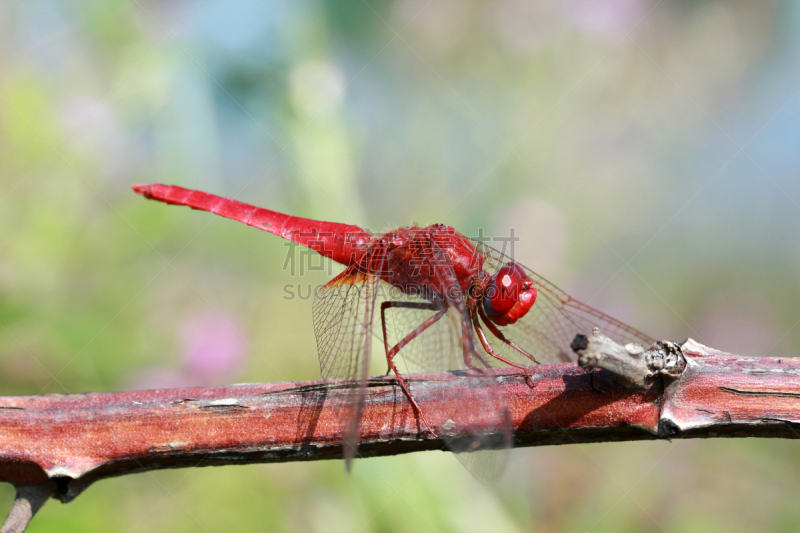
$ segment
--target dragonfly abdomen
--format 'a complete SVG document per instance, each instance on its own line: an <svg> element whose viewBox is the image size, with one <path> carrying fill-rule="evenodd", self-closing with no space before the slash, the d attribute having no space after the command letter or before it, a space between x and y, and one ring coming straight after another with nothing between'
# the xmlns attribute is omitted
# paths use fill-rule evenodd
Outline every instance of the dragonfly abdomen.
<svg viewBox="0 0 800 533"><path fill-rule="evenodd" d="M324 222L288 215L251 205L246 203L197 190L188 189L174 185L152 184L150 185L134 185L133 190L147 198L157 200L168 204L183 205L200 210L208 211L223 217L238 221L279 236L307 247L342 264L348 265L362 257L373 237L359 226L330 222Z"/></svg>

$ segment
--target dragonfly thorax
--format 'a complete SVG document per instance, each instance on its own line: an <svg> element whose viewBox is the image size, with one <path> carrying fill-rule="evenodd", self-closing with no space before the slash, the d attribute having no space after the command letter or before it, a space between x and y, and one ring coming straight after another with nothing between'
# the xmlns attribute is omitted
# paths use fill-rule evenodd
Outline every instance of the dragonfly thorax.
<svg viewBox="0 0 800 533"><path fill-rule="evenodd" d="M468 240L456 232L453 228L438 223L427 227L401 227L377 237L365 255L370 258L368 270L379 273L381 279L409 294L414 294L430 300L445 299L442 294L455 283L463 292L468 289L475 274L480 270L480 265L474 264L475 249Z"/></svg>

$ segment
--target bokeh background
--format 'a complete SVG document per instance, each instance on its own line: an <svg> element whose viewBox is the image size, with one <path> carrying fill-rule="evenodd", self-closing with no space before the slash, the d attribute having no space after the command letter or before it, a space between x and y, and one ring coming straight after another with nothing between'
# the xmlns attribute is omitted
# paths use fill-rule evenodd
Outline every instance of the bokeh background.
<svg viewBox="0 0 800 533"><path fill-rule="evenodd" d="M0 394L13 395L314 379L319 378L309 296L286 297L301 287L325 281L326 271L291 269L292 250L274 236L207 214L145 201L129 190L133 183L164 182L199 188L296 215L358 224L376 230L409 223L445 222L470 235L517 233L517 258L577 297L659 338L696 340L737 354L793 357L800 335L800 3L789 1L564 0L560 1L353 0L205 1L5 0L0 1ZM67 507L51 501L35 519L29 531L517 531L786 531L800 528L800 448L792 441L710 440L561 446L515 450L508 473L494 486L479 485L450 455L439 452L358 461L349 477L339 461L153 472L100 482ZM0 486L0 512L11 506L12 488Z"/></svg>

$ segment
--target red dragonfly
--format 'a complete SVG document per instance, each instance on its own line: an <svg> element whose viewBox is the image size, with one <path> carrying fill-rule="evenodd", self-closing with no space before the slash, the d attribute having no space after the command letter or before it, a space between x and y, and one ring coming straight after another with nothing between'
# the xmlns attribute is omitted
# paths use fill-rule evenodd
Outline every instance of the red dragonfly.
<svg viewBox="0 0 800 533"><path fill-rule="evenodd" d="M360 420L365 397L371 349L373 316L379 307L383 346L388 367L394 373L416 416L432 433L441 435L450 450L480 478L490 479L503 470L505 454L495 452L512 447L510 412L490 369L504 364L520 369L530 386L534 385L527 365L575 360L570 344L576 334L589 332L596 326L618 341L650 344L654 340L625 324L575 300L548 281L497 250L439 223L425 227L403 227L377 235L356 226L290 216L205 192L156 184L133 186L133 190L147 198L211 212L253 226L305 246L345 266L345 270L316 292L312 310L321 370L342 427L345 457L348 468L358 446ZM419 404L395 362L399 355L410 371L433 372L455 371L466 387L458 387L466 397L458 402L469 407L455 412L439 412Z"/></svg>

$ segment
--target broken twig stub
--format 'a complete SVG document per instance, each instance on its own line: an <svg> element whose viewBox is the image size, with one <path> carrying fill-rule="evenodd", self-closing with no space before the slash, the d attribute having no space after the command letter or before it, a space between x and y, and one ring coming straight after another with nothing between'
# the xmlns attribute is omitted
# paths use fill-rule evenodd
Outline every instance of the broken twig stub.
<svg viewBox="0 0 800 533"><path fill-rule="evenodd" d="M633 389L648 387L661 378L674 379L680 376L686 366L686 361L679 345L670 341L660 341L655 343L647 350L639 344L632 343L622 346L600 333L595 327L591 336L577 335L572 344L572 348L578 355L578 364L587 371L592 371L600 367L612 373L616 382L625 387Z"/></svg>

